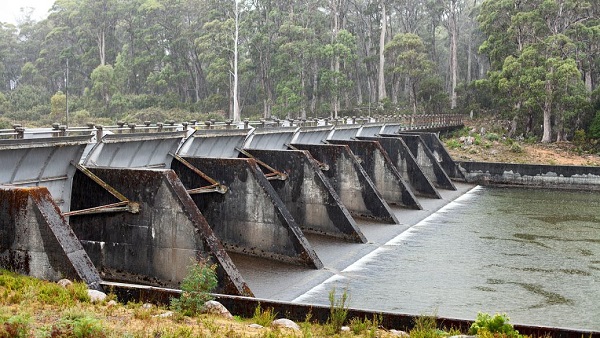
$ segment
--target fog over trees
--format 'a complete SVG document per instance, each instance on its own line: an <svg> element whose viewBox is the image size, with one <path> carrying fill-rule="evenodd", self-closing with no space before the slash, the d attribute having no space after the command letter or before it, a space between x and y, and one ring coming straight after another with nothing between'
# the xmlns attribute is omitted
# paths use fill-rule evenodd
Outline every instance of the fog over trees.
<svg viewBox="0 0 600 338"><path fill-rule="evenodd" d="M118 120L133 122L174 120L339 117L348 115L457 113L498 116L507 121L507 134L533 136L547 143L571 138L576 130L585 130L589 136L600 138L600 2L596 0L307 0L56 0L46 20L35 22L26 15L17 25L0 22L0 129L15 123L40 126L66 122L66 102L68 98L70 125L82 125L89 121L113 125Z"/></svg>

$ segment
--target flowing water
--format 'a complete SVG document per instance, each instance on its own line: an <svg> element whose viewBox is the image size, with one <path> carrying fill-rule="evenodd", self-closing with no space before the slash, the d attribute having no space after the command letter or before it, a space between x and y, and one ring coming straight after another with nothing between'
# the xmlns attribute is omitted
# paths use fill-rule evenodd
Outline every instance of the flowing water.
<svg viewBox="0 0 600 338"><path fill-rule="evenodd" d="M594 330L600 330L600 194L596 193L546 190L489 188L477 187L297 299L302 302L328 305L328 294L334 286L338 291L347 287L351 307L414 314L436 314L443 317L474 319L478 312L507 313L512 323Z"/></svg>

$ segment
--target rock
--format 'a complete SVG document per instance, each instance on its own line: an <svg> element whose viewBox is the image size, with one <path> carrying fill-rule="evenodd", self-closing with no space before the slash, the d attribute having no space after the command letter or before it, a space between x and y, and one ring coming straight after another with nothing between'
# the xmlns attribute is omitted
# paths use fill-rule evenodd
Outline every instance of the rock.
<svg viewBox="0 0 600 338"><path fill-rule="evenodd" d="M289 328L295 330L300 331L300 329L299 325L292 321L288 319L282 318L283 319L278 319L274 320L271 324L272 327L285 328Z"/></svg>
<svg viewBox="0 0 600 338"><path fill-rule="evenodd" d="M152 304L148 303L144 303L141 307L144 309L150 309L154 306Z"/></svg>
<svg viewBox="0 0 600 338"><path fill-rule="evenodd" d="M174 313L172 311L167 311L167 312L160 314L152 316L154 317L163 318L172 317Z"/></svg>
<svg viewBox="0 0 600 338"><path fill-rule="evenodd" d="M109 307L116 306L118 303L114 300L110 300L106 305Z"/></svg>
<svg viewBox="0 0 600 338"><path fill-rule="evenodd" d="M340 330L342 332L350 332L350 327L348 326L342 326Z"/></svg>
<svg viewBox="0 0 600 338"><path fill-rule="evenodd" d="M254 323L247 326L250 328L259 329L265 328L263 326L259 324Z"/></svg>
<svg viewBox="0 0 600 338"><path fill-rule="evenodd" d="M67 279L62 279L58 281L57 284L65 288L69 287L69 286L73 285L73 282Z"/></svg>
<svg viewBox="0 0 600 338"><path fill-rule="evenodd" d="M101 292L102 291L88 289L88 296L89 296L92 303L101 302L105 300L107 296L105 293Z"/></svg>
<svg viewBox="0 0 600 338"><path fill-rule="evenodd" d="M393 329L389 331L392 334L396 336L405 338L409 338L410 336L407 332Z"/></svg>
<svg viewBox="0 0 600 338"><path fill-rule="evenodd" d="M220 303L216 301L212 300L211 300L204 303L204 312L221 316L225 318L232 319L233 317L229 311Z"/></svg>

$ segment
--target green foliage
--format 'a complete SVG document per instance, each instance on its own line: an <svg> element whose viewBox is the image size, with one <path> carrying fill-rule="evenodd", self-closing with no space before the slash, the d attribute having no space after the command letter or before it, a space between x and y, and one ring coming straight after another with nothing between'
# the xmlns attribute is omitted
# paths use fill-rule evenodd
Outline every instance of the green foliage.
<svg viewBox="0 0 600 338"><path fill-rule="evenodd" d="M66 337L87 338L103 338L107 336L108 329L104 327L102 322L93 316L84 312L74 310L61 318L58 323L54 324L51 328L50 336L58 338Z"/></svg>
<svg viewBox="0 0 600 338"><path fill-rule="evenodd" d="M12 304L17 304L23 301L37 301L51 305L57 305L65 307L71 307L80 302L89 302L89 297L87 291L87 284L80 282L76 282L66 288L54 283L43 282L36 279L18 275L4 270L0 270L0 287L4 288L4 295L0 300Z"/></svg>
<svg viewBox="0 0 600 338"><path fill-rule="evenodd" d="M194 263L189 267L188 273L180 285L182 292L180 298L171 298L171 304L172 308L187 315L196 315L202 311L206 301L214 299L211 294L217 286L218 282L216 272L216 265L208 265L208 261L202 260Z"/></svg>
<svg viewBox="0 0 600 338"><path fill-rule="evenodd" d="M573 144L578 147L582 147L586 145L587 141L587 137L585 131L586 130L579 129L575 131L573 138Z"/></svg>
<svg viewBox="0 0 600 338"><path fill-rule="evenodd" d="M500 136L498 134L494 133L487 133L484 137L490 141L496 141L500 140Z"/></svg>
<svg viewBox="0 0 600 338"><path fill-rule="evenodd" d="M411 338L438 338L442 336L441 332L437 328L437 322L435 316L427 316L423 315L415 318L415 324L412 330L410 330L409 334Z"/></svg>
<svg viewBox="0 0 600 338"><path fill-rule="evenodd" d="M461 147L461 144L459 140L454 138L452 139L447 140L445 144L446 146L447 147L451 149L457 149Z"/></svg>
<svg viewBox="0 0 600 338"><path fill-rule="evenodd" d="M29 337L29 333L31 324L31 320L29 316L23 314L19 314L6 318L0 318L0 338L21 338Z"/></svg>
<svg viewBox="0 0 600 338"><path fill-rule="evenodd" d="M277 315L272 308L268 308L264 310L262 310L260 304L255 308L252 320L255 323L266 327L271 325L271 324L275 319Z"/></svg>
<svg viewBox="0 0 600 338"><path fill-rule="evenodd" d="M588 132L588 136L591 138L596 139L600 139L600 110L598 111L597 111L589 127Z"/></svg>
<svg viewBox="0 0 600 338"><path fill-rule="evenodd" d="M346 288L340 297L336 299L336 291L335 286L329 293L328 297L330 304L330 314L327 322L333 333L338 333L346 320L348 312L348 304L347 304L349 296Z"/></svg>
<svg viewBox="0 0 600 338"><path fill-rule="evenodd" d="M522 147L519 143L515 142L510 145L510 151L514 153L523 153L523 151L524 151Z"/></svg>
<svg viewBox="0 0 600 338"><path fill-rule="evenodd" d="M361 333L366 333L366 336L374 338L376 337L378 327L382 320L381 315L377 315L370 319L366 318L362 319L358 318L352 318L350 321L349 326L352 332L356 335L363 334Z"/></svg>
<svg viewBox="0 0 600 338"><path fill-rule="evenodd" d="M495 314L492 318L492 316L486 313L478 313L477 317L474 323L470 326L469 334L480 335L486 331L493 334L500 334L504 337L518 338L522 337L514 328L509 322L509 318L504 314Z"/></svg>

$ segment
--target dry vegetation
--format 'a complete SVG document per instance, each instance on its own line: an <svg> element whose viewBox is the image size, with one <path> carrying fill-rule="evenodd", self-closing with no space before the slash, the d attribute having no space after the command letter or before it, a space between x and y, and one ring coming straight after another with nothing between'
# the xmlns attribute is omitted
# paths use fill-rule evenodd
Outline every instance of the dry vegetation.
<svg viewBox="0 0 600 338"><path fill-rule="evenodd" d="M507 123L493 119L476 119L465 121L465 128L449 136L444 138L445 145L453 158L458 161L499 162L556 165L600 166L600 157L598 153L586 151L586 147L569 142L562 142L546 144L540 143L537 139L518 137L513 139L506 137ZM467 140L468 136L472 138Z"/></svg>
<svg viewBox="0 0 600 338"><path fill-rule="evenodd" d="M139 337L281 337L398 337L388 331L378 328L377 320L355 320L350 322L350 332L334 332L331 325L318 325L309 319L300 324L300 331L284 328L272 328L267 325L277 315L266 309L257 311L253 318L239 318L227 319L216 315L202 314L191 316L185 316L178 312L171 312L168 308L148 304L134 303L122 304L114 301L116 297L109 295L105 301L91 304L85 284L77 283L65 288L55 283L46 282L0 270L0 338L9 337ZM267 326L260 328L248 327L255 322ZM170 312L170 316L160 316Z"/></svg>

